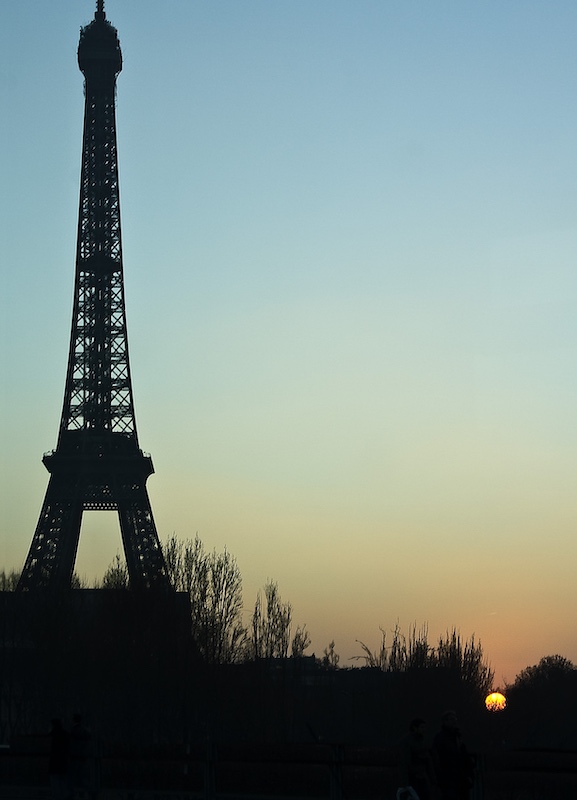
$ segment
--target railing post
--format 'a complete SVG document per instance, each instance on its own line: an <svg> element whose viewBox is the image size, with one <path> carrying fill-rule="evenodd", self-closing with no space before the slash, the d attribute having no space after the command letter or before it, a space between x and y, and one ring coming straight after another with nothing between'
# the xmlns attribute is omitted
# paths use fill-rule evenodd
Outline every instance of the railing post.
<svg viewBox="0 0 577 800"><path fill-rule="evenodd" d="M216 764L216 748L209 737L207 737L206 746L206 750L204 770L204 800L214 800L216 793L216 778L215 774Z"/></svg>
<svg viewBox="0 0 577 800"><path fill-rule="evenodd" d="M342 800L343 794L342 777L343 750L342 745L334 744L331 749L330 776L330 800Z"/></svg>
<svg viewBox="0 0 577 800"><path fill-rule="evenodd" d="M484 800L485 794L485 783L486 765L485 754L477 754L475 761L474 781L471 793L471 800Z"/></svg>

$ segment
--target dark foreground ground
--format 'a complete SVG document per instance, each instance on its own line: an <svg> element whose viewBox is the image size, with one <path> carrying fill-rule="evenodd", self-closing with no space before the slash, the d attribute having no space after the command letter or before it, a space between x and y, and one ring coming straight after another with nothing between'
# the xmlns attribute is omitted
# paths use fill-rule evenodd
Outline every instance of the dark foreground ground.
<svg viewBox="0 0 577 800"><path fill-rule="evenodd" d="M397 788L395 763L391 753L381 748L357 748L334 745L287 747L220 744L194 749L176 756L172 754L99 756L90 760L90 782L99 800L274 800L322 800L393 800ZM475 785L470 800L555 800L559 798L577 798L577 752L542 751L502 751L478 756ZM5 753L0 756L0 800L47 800L51 798L45 753ZM87 797L83 791L77 791L76 798Z"/></svg>

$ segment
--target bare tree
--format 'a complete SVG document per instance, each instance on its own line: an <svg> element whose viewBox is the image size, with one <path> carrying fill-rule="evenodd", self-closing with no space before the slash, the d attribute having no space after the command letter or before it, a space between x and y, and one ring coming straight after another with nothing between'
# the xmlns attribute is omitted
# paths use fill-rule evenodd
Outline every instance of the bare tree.
<svg viewBox="0 0 577 800"><path fill-rule="evenodd" d="M291 657L303 657L305 650L311 645L311 639L305 624L302 626L297 626L294 636L291 643Z"/></svg>
<svg viewBox="0 0 577 800"><path fill-rule="evenodd" d="M386 640L386 632L380 627L381 635L381 640L379 649L374 652L370 650L369 646L360 640L356 640L361 647L363 653L357 656L353 656L351 660L364 660L367 667L378 668L384 671L389 670L389 655L387 651Z"/></svg>
<svg viewBox="0 0 577 800"><path fill-rule="evenodd" d="M235 558L227 551L206 553L203 544L197 535L194 540L180 540L173 535L163 548L166 564L172 584L176 590L186 592L190 597L192 631L200 651L209 663L232 663L242 659L247 632L242 624L242 578Z"/></svg>
<svg viewBox="0 0 577 800"><path fill-rule="evenodd" d="M10 592L15 591L20 577L20 572L13 569L8 572L3 568L0 572L0 591L6 591Z"/></svg>
<svg viewBox="0 0 577 800"><path fill-rule="evenodd" d="M327 648L325 648L323 652L324 654L322 659L320 660L321 666L327 669L337 669L340 660L340 656L336 653L335 648L335 642L333 639L329 644Z"/></svg>
<svg viewBox="0 0 577 800"><path fill-rule="evenodd" d="M264 603L260 591L257 596L252 617L252 637L253 653L255 658L286 658L288 654L290 631L292 616L292 607L290 603L282 603L278 589L278 584L268 580L264 588Z"/></svg>
<svg viewBox="0 0 577 800"><path fill-rule="evenodd" d="M4 568L0 572L0 591L7 591L9 592L16 591L20 576L20 572L13 569L7 572ZM87 588L88 584L86 578L81 578L75 571L71 578L71 588L74 589Z"/></svg>
<svg viewBox="0 0 577 800"><path fill-rule="evenodd" d="M361 655L353 657L357 660L363 659L366 666L375 667L387 672L404 672L409 670L439 668L451 671L461 680L468 684L481 695L490 690L495 675L485 660L481 644L474 636L464 642L455 628L439 638L436 648L429 644L427 626L423 626L419 632L415 626L411 629L408 639L403 635L397 625L394 630L391 645L387 647L386 632L381 628L381 643L379 649L373 653L364 642L358 641L363 651Z"/></svg>
<svg viewBox="0 0 577 800"><path fill-rule="evenodd" d="M129 588L129 578L127 566L118 553L115 557L104 573L101 584L95 584L95 588L110 589L119 590L117 589L125 590Z"/></svg>
<svg viewBox="0 0 577 800"><path fill-rule="evenodd" d="M242 595L242 579L235 559L226 549L221 553L212 552L207 559L209 583L209 603L210 617L208 629L210 633L208 650L211 660L219 663L236 661L240 656L246 633L241 621L243 608Z"/></svg>
<svg viewBox="0 0 577 800"><path fill-rule="evenodd" d="M451 632L447 632L444 637L440 637L435 654L434 666L443 667L453 670L461 679L482 696L491 690L494 677L494 672L486 661L480 641L476 641L474 635L469 639L463 642L457 630L453 628Z"/></svg>
<svg viewBox="0 0 577 800"><path fill-rule="evenodd" d="M88 585L88 581L85 576L81 577L75 572L74 572L71 578L71 589L85 589L89 588Z"/></svg>
<svg viewBox="0 0 577 800"><path fill-rule="evenodd" d="M263 658L287 658L290 649L292 657L302 656L310 644L310 636L305 625L297 627L294 637L291 639L292 607L290 603L281 601L277 583L270 580L265 584L263 592L258 592L251 620L249 649L249 656L256 659Z"/></svg>
<svg viewBox="0 0 577 800"><path fill-rule="evenodd" d="M367 667L377 668L383 671L393 672L405 670L407 665L407 642L398 624L394 627L391 645L387 645L387 636L386 631L380 627L381 637L379 648L373 652L364 642L357 640L363 650L363 654L357 656L353 656L351 660L364 660Z"/></svg>
<svg viewBox="0 0 577 800"><path fill-rule="evenodd" d="M425 624L418 632L415 624L411 629L406 643L405 656L405 669L422 669L434 666L435 656L435 651L428 641L428 629Z"/></svg>

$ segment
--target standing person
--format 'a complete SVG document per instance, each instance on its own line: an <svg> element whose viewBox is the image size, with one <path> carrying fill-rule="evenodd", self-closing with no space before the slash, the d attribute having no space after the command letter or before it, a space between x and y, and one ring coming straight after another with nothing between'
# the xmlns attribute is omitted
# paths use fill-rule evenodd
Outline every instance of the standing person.
<svg viewBox="0 0 577 800"><path fill-rule="evenodd" d="M51 793L53 800L65 800L68 793L69 735L65 730L60 719L53 719L51 724L50 741L49 766L49 775L50 779Z"/></svg>
<svg viewBox="0 0 577 800"><path fill-rule="evenodd" d="M441 791L442 800L468 800L473 782L473 761L463 741L459 727L456 712L447 710L441 717L441 728L435 737L432 750L438 785Z"/></svg>
<svg viewBox="0 0 577 800"><path fill-rule="evenodd" d="M434 771L431 756L427 745L425 736L426 724L422 718L416 718L411 721L409 728L409 734L400 742L399 775L399 786L407 790L410 786L418 796L419 800L431 800L434 781Z"/></svg>
<svg viewBox="0 0 577 800"><path fill-rule="evenodd" d="M78 792L92 796L93 792L93 768L91 746L91 733L84 725L80 714L75 714L73 718L73 725L70 732L70 744L69 748L71 789L74 796Z"/></svg>

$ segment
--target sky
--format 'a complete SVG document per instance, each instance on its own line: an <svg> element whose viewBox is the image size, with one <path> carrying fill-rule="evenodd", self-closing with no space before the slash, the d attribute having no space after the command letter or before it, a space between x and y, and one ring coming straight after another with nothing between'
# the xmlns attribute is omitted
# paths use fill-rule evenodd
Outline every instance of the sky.
<svg viewBox="0 0 577 800"><path fill-rule="evenodd" d="M577 5L571 0L187 0L106 0L106 15L118 30L125 63L116 87L125 285L131 365L140 444L156 464L148 488L161 540L199 536L207 550L228 548L242 572L247 620L259 588L272 579L293 609L294 624L306 624L318 657L333 639L343 665L355 665L361 641L377 650L383 631L427 626L431 641L452 628L480 640L500 686L545 655L558 653L577 662L576 606L577 498ZM62 403L71 319L83 111L83 79L76 62L79 28L94 18L91 0L0 3L0 283L0 567L22 568L49 479L41 455L55 447ZM85 513L76 570L90 580L101 575L122 547L115 514L91 512Z"/></svg>

